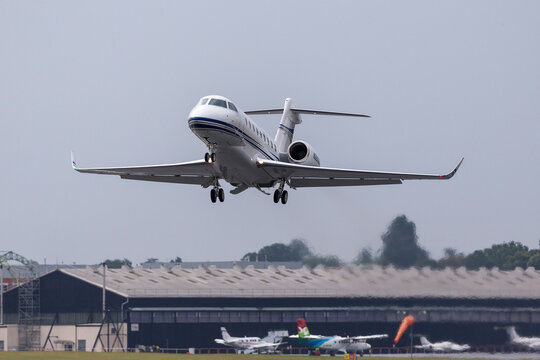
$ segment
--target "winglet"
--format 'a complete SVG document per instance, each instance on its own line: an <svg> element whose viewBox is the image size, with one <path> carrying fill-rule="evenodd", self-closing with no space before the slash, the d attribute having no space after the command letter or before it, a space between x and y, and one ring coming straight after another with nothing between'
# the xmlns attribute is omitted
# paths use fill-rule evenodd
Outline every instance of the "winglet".
<svg viewBox="0 0 540 360"><path fill-rule="evenodd" d="M445 175L440 175L440 178L443 179L450 179L455 175L462 163L464 159L463 157L453 171Z"/></svg>
<svg viewBox="0 0 540 360"><path fill-rule="evenodd" d="M73 151L71 151L71 164L73 169L76 170L77 170L77 164L76 164Z"/></svg>

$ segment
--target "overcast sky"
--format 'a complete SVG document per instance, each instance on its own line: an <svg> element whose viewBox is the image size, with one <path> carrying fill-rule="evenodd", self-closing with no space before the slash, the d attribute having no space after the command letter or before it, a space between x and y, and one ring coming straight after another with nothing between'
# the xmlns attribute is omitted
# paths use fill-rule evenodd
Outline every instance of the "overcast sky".
<svg viewBox="0 0 540 360"><path fill-rule="evenodd" d="M293 1L0 1L0 137L2 172L0 179L0 250L12 250L40 262L95 263L107 258L130 258L135 264L153 256L166 261L179 255L186 261L234 260L267 244L305 238L317 253L334 254L350 262L362 247L380 248L380 237L395 216L403 214L416 223L420 242L433 256L440 257L445 246L467 252L512 240L537 248L540 237L540 31L539 1ZM127 181L115 176L77 174L70 167L70 150L74 150L80 167L134 165L189 161L202 158L206 148L187 127L187 114L199 98L207 94L226 95L244 109L280 107L288 96L300 107L371 114L370 120L305 116L294 136L315 146L324 166L407 172L448 172L464 156L466 161L451 181L412 181L390 186L290 190L288 205L274 204L271 198L252 189L235 196L227 194L225 204L211 204L208 190L196 186ZM255 118L270 133L274 135L280 116Z"/></svg>

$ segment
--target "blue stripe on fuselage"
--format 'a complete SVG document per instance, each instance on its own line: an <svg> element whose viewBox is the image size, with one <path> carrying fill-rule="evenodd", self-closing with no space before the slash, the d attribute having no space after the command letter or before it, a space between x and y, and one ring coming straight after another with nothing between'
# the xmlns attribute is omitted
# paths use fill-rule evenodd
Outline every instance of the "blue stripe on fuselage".
<svg viewBox="0 0 540 360"><path fill-rule="evenodd" d="M263 148L263 146L250 136L239 128L229 123L222 121L214 119L203 117L193 117L188 119L189 127L193 129L194 128L208 129L213 130L222 131L230 135L238 137L241 139L246 140L251 146L260 151L269 159L274 160L280 160L277 156L271 153L269 155ZM208 122L207 124L201 123L195 123L199 121ZM244 136L241 136L237 133L240 133ZM212 124L222 125L218 126Z"/></svg>
<svg viewBox="0 0 540 360"><path fill-rule="evenodd" d="M299 342L300 344L305 345L312 347L319 347L323 345L325 343L332 339L333 338L314 339L302 339L301 337Z"/></svg>

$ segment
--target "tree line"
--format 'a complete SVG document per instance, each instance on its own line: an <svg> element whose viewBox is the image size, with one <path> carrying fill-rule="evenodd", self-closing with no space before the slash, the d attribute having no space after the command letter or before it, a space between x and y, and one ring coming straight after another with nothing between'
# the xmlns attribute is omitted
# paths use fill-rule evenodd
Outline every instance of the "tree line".
<svg viewBox="0 0 540 360"><path fill-rule="evenodd" d="M532 267L540 271L540 249L530 249L519 242L513 241L495 244L488 248L477 250L467 254L450 247L445 249L443 257L436 259L432 258L427 250L420 245L416 230L416 225L404 215L400 215L393 220L381 237L381 247L375 251L367 247L360 250L353 262L360 265L368 265L373 264L385 266L391 265L401 269L413 267L452 268L463 267L474 271L481 267L490 268L497 267L502 270L512 270L518 267L525 268ZM328 267L339 267L345 264L338 256L315 254L304 239L294 239L287 244L283 243L275 243L263 247L257 251L246 253L240 260L247 261L258 261L281 262L295 261L311 267L322 265ZM104 263L110 268L119 268L123 265L132 266L131 260L125 259L107 259ZM169 263L182 263L181 257L177 257ZM158 258L149 258L146 262L153 263L158 262Z"/></svg>

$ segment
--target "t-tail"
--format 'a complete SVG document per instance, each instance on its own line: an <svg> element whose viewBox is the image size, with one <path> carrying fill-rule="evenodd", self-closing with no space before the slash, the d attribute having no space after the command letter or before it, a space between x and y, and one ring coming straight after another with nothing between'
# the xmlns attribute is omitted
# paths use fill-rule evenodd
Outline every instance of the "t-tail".
<svg viewBox="0 0 540 360"><path fill-rule="evenodd" d="M432 344L425 338L427 337L421 336L420 337L420 343L424 346L428 346Z"/></svg>
<svg viewBox="0 0 540 360"><path fill-rule="evenodd" d="M511 341L513 341L520 337L519 336L516 331L515 328L515 326L509 326L505 328L509 336Z"/></svg>
<svg viewBox="0 0 540 360"><path fill-rule="evenodd" d="M231 338L231 337L227 331L225 327L221 327L222 339L226 341L230 340Z"/></svg>
<svg viewBox="0 0 540 360"><path fill-rule="evenodd" d="M287 98L285 101L282 116L279 127L276 134L274 141L277 147L278 153L286 153L289 146L292 142L295 126L296 125L301 123L302 121L299 114L290 110L295 107L291 98Z"/></svg>
<svg viewBox="0 0 540 360"><path fill-rule="evenodd" d="M310 334L309 330L305 321L306 320L302 318L298 318L300 319L297 319L297 327L299 339L301 340L308 336L310 336Z"/></svg>

